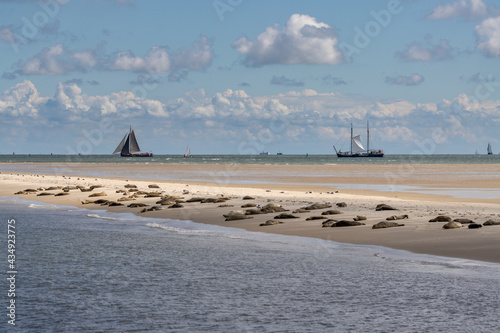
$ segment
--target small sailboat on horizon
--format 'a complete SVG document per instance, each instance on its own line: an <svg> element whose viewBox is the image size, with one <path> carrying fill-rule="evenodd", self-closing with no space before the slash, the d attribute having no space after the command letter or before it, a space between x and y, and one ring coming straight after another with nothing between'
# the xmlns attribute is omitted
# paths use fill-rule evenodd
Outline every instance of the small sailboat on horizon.
<svg viewBox="0 0 500 333"><path fill-rule="evenodd" d="M492 155L493 154L492 150L491 145L489 142L487 148L487 153L488 155Z"/></svg>
<svg viewBox="0 0 500 333"><path fill-rule="evenodd" d="M133 129L132 131L131 126L128 133L126 133L124 137L113 153L114 154L120 152L121 157L151 157L154 155L151 153L143 153L141 152Z"/></svg>
<svg viewBox="0 0 500 333"><path fill-rule="evenodd" d="M186 151L184 155L184 158L190 158L192 157L190 149L190 148L189 144L186 149Z"/></svg>

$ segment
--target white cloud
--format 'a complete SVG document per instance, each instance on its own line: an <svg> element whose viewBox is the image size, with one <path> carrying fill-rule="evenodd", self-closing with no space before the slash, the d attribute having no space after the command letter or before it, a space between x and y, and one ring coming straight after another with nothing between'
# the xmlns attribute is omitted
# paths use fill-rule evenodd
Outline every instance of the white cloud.
<svg viewBox="0 0 500 333"><path fill-rule="evenodd" d="M0 40L2 40L9 43L14 43L17 41L11 27L5 26L1 26L0 29Z"/></svg>
<svg viewBox="0 0 500 333"><path fill-rule="evenodd" d="M496 57L500 57L500 15L499 17L489 18L485 20L475 27L476 34L478 38L476 47L485 54L489 56Z"/></svg>
<svg viewBox="0 0 500 333"><path fill-rule="evenodd" d="M110 70L116 70L137 72L144 73L166 73L170 68L170 61L169 56L165 48L155 46L149 50L145 57L136 56L130 51L122 51L117 53L112 61L111 65L109 67Z"/></svg>
<svg viewBox="0 0 500 333"><path fill-rule="evenodd" d="M84 112L89 111L90 107L85 100L85 96L82 96L82 90L75 84L65 84L59 83L55 94L53 99L61 109L70 110L74 112Z"/></svg>
<svg viewBox="0 0 500 333"><path fill-rule="evenodd" d="M281 31L278 25L267 27L265 32L261 33L253 42L246 37L242 37L234 41L232 45L238 52L246 56L245 61L245 65L258 67L269 64L329 64L333 65L343 62L343 57L342 52L337 48L338 40L334 30L327 23L317 22L316 18L307 15L293 14L289 19Z"/></svg>
<svg viewBox="0 0 500 333"><path fill-rule="evenodd" d="M59 83L55 93L52 97L41 97L32 82L28 81L24 81L4 92L0 99L0 114L7 114L11 116L18 117L27 116L36 117L41 120L45 117L47 121L51 121L55 123L63 123L83 119L99 119L103 116L114 115L121 118L133 116L142 116L148 114L157 117L168 117L168 113L165 109L164 104L159 101L146 99L135 96L130 92L119 92L104 96L90 96L83 93L80 87L73 83L67 84Z"/></svg>
<svg viewBox="0 0 500 333"><path fill-rule="evenodd" d="M84 51L80 52L77 52L73 53L72 57L76 60L78 68L79 67L85 69L92 68L96 66L97 65L97 61L93 53L89 51Z"/></svg>
<svg viewBox="0 0 500 333"><path fill-rule="evenodd" d="M149 114L153 116L160 117L167 117L169 116L167 112L165 111L164 106L160 101L154 100L145 100L141 102L142 106L146 111Z"/></svg>
<svg viewBox="0 0 500 333"><path fill-rule="evenodd" d="M86 72L96 67L97 61L92 51L88 50L84 51L74 51L68 50L61 44L56 44L56 45L42 49L42 51L26 61L25 63L20 62L17 64L19 69L12 73L4 73L10 78L14 78L18 75L62 75L71 72Z"/></svg>
<svg viewBox="0 0 500 333"><path fill-rule="evenodd" d="M212 47L212 42L208 38L204 36L200 36L199 41L194 42L192 46L183 48L177 51L173 56L172 62L174 70L187 69L197 71L203 71L207 69L212 63L214 55Z"/></svg>
<svg viewBox="0 0 500 333"><path fill-rule="evenodd" d="M384 139L389 141L402 142L406 142L414 140L419 136L408 128L404 126L396 125L392 125L385 127L379 129L379 132L383 133Z"/></svg>
<svg viewBox="0 0 500 333"><path fill-rule="evenodd" d="M8 115L16 117L27 116L37 118L40 106L47 102L48 98L46 97L41 97L33 83L29 81L24 81L17 84L4 92L2 96L0 96L0 115Z"/></svg>
<svg viewBox="0 0 500 333"><path fill-rule="evenodd" d="M412 74L408 76L406 76L386 77L385 80L386 84L398 85L413 86L421 84L424 80L424 77L419 74L415 73Z"/></svg>
<svg viewBox="0 0 500 333"><path fill-rule="evenodd" d="M493 120L498 117L500 109L500 101L496 100L479 100L469 96L465 94L461 94L451 101L443 99L439 105L439 108L445 111L446 113L459 115L462 117L468 118L472 116L476 118L479 117L489 117Z"/></svg>
<svg viewBox="0 0 500 333"><path fill-rule="evenodd" d="M51 47L43 49L40 54L30 59L22 66L21 70L23 74L28 75L48 75L63 74L67 72L69 64L64 60L64 56L66 52L62 44L58 44Z"/></svg>
<svg viewBox="0 0 500 333"><path fill-rule="evenodd" d="M415 105L409 102L405 101L397 101L399 102L388 103L384 103L376 102L372 109L369 111L369 115L378 118L400 118L405 117L409 115L416 109Z"/></svg>
<svg viewBox="0 0 500 333"><path fill-rule="evenodd" d="M40 52L24 62L20 61L16 64L17 70L3 73L4 78L13 79L20 75L62 75L74 72L87 72L91 70L110 71L128 71L138 73L163 74L168 73L170 81L175 81L185 77L189 71L203 71L210 67L214 56L211 41L202 35L199 40L189 47L183 48L171 54L164 47L154 46L143 56L137 56L131 51L120 51L111 56L101 53L99 48L83 50L68 50L63 44L59 44L45 48ZM0 30L0 38L10 38L6 29Z"/></svg>
<svg viewBox="0 0 500 333"><path fill-rule="evenodd" d="M423 61L421 62L438 61L452 59L454 50L449 44L449 41L443 39L437 44L433 44L428 37L427 46L417 41L413 42L407 46L405 50L396 52L395 56L400 59L404 61Z"/></svg>
<svg viewBox="0 0 500 333"><path fill-rule="evenodd" d="M446 4L440 5L434 9L432 13L426 17L430 20L443 20L450 19L458 17L463 17L470 20L479 19L483 18L488 15L491 9L481 0L460 0L455 2Z"/></svg>
<svg viewBox="0 0 500 333"><path fill-rule="evenodd" d="M439 113L438 110L437 105L434 103L422 103L424 104L418 103L416 106L419 111L427 112L435 114Z"/></svg>

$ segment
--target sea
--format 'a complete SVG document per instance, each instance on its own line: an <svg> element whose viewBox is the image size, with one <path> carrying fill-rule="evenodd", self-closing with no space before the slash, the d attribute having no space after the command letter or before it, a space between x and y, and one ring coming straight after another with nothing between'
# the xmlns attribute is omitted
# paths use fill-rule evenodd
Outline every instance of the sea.
<svg viewBox="0 0 500 333"><path fill-rule="evenodd" d="M498 332L500 328L500 264L418 254L380 247L343 244L319 239L255 232L178 220L145 218L130 214L55 205L9 197L0 197L1 253L1 317L0 332L452 332ZM288 163L304 164L315 159L317 163L345 163L333 156L200 156L185 160L181 157L158 156L146 161L97 155L72 158L85 160L89 163L231 163L259 164ZM0 156L0 162L22 162L57 163L68 162L66 156L5 156ZM458 161L473 160L476 156L420 157L438 164L450 159ZM482 163L500 163L498 156L482 157ZM349 163L387 163L377 159ZM407 156L393 157L402 163Z"/></svg>
<svg viewBox="0 0 500 333"><path fill-rule="evenodd" d="M0 163L65 163L69 164L88 163L99 163L160 164L178 163L183 164L248 164L291 165L295 164L312 165L347 164L500 164L500 154L489 155L483 154L452 154L448 155L436 154L427 155L409 154L386 155L382 158L339 158L335 155L315 155L311 154L277 155L194 155L190 158L185 158L181 155L155 155L150 158L124 158L118 155L55 155L46 154L42 155L28 154L0 154Z"/></svg>
<svg viewBox="0 0 500 333"><path fill-rule="evenodd" d="M254 232L175 220L143 218L134 215L53 205L7 197L0 197L0 216L3 233L1 250L4 258L1 262L2 332L334 332L497 332L500 327L500 264L416 254L374 246L357 246L316 239ZM14 267L8 261L8 224L15 226ZM14 313L9 307L13 299L15 303ZM9 290L15 292L15 297L9 297Z"/></svg>

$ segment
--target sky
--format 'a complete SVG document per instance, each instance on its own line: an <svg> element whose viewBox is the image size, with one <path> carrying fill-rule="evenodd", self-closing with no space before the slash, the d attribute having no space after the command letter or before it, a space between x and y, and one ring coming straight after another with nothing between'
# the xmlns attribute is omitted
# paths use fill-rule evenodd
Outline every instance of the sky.
<svg viewBox="0 0 500 333"><path fill-rule="evenodd" d="M129 129L133 128L142 150L159 154L183 154L188 144L193 154L257 154L263 151L288 154L334 154L333 146L348 151L350 126L366 143L366 124L370 124L370 148L383 149L386 154L458 154L485 153L489 141L495 154L500 151L500 87L499 76L500 44L500 8L494 0L361 0L354 1L326 0L307 1L289 0L208 0L204 1L166 0L20 0L0 0L0 154L111 154Z"/></svg>

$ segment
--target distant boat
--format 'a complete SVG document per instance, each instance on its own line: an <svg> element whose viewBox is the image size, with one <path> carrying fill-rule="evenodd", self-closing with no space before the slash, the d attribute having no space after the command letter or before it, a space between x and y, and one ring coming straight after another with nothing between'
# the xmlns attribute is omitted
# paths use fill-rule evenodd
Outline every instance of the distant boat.
<svg viewBox="0 0 500 333"><path fill-rule="evenodd" d="M367 148L365 149L362 144L359 135L353 137L353 128L351 122L351 146L350 151L346 152L342 152L341 150L337 151L336 147L333 146L335 150L338 157L383 157L384 155L383 151L375 149L369 150L369 124L367 121Z"/></svg>
<svg viewBox="0 0 500 333"><path fill-rule="evenodd" d="M114 154L120 152L121 157L151 157L154 155L151 153L142 153L138 145L134 132L130 127L129 133L126 133L124 137L113 153Z"/></svg>
<svg viewBox="0 0 500 333"><path fill-rule="evenodd" d="M488 143L487 149L487 153L488 155L492 155L493 154L492 149L490 143Z"/></svg>
<svg viewBox="0 0 500 333"><path fill-rule="evenodd" d="M260 155L270 155L270 153L268 152L261 152Z"/></svg>
<svg viewBox="0 0 500 333"><path fill-rule="evenodd" d="M184 158L191 158L192 156L190 150L190 146L188 145L186 149L186 151L184 155Z"/></svg>
<svg viewBox="0 0 500 333"><path fill-rule="evenodd" d="M283 155L283 153L282 152L278 152L277 155Z"/></svg>

